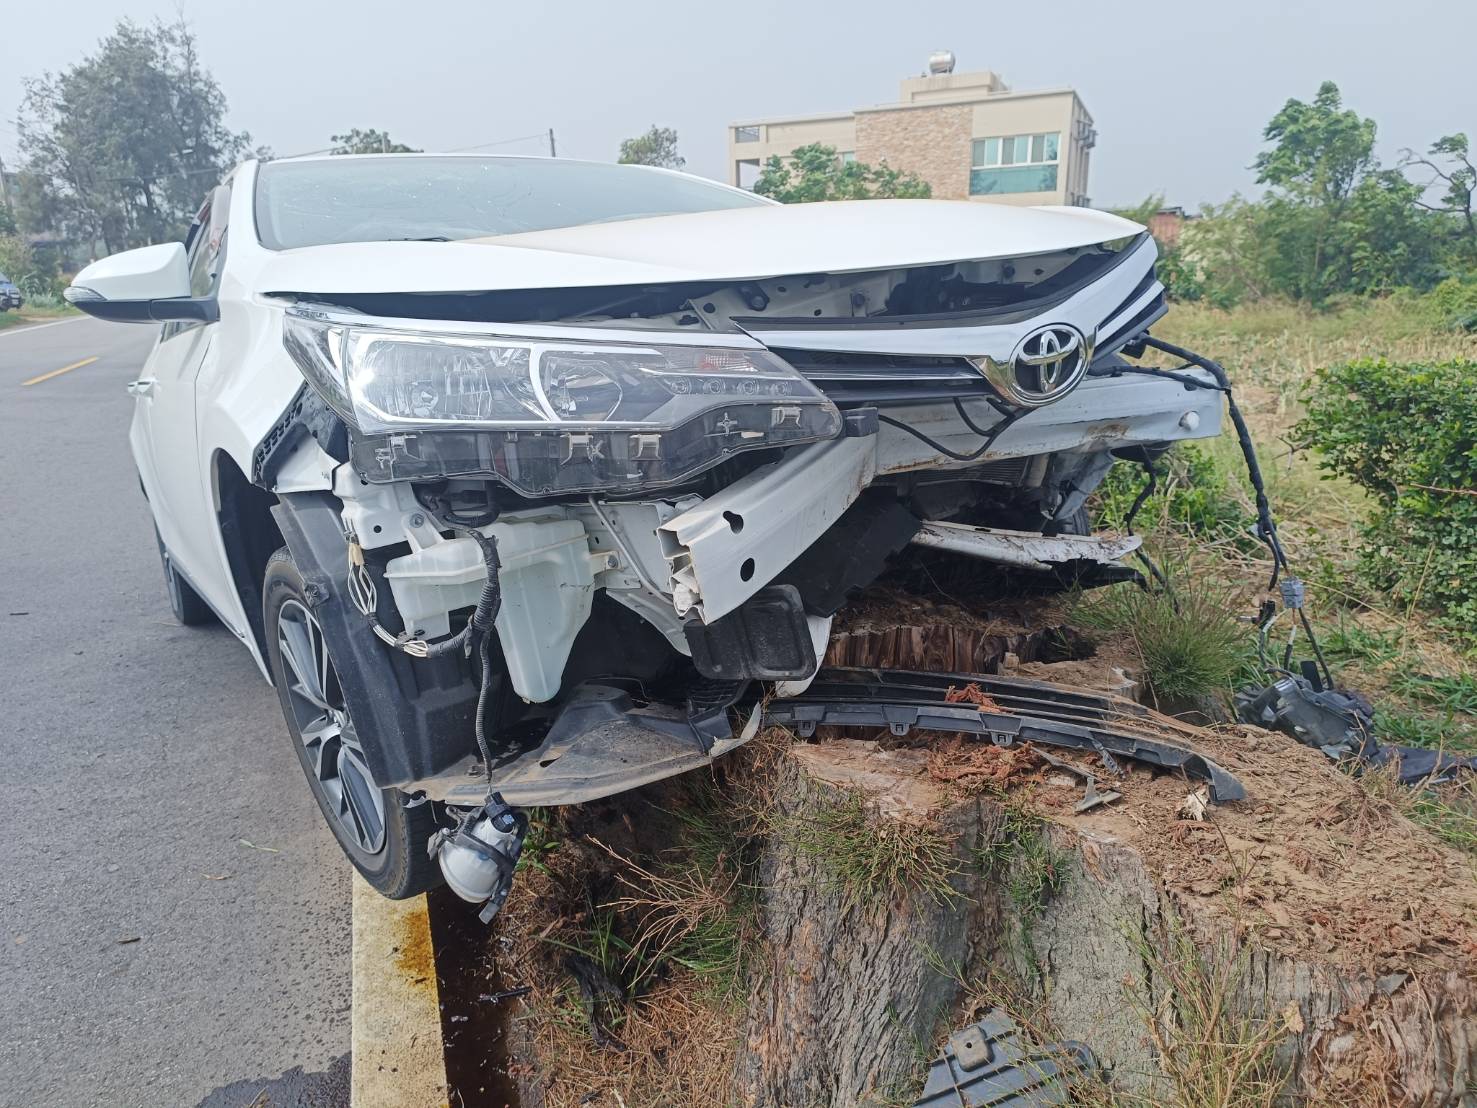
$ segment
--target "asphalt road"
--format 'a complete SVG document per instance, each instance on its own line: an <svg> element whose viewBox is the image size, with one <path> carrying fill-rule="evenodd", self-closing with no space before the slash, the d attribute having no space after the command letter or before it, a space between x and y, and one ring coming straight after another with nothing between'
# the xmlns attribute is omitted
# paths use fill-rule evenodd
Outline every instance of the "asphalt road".
<svg viewBox="0 0 1477 1108"><path fill-rule="evenodd" d="M350 871L321 820L286 738L274 694L234 637L219 626L184 629L170 615L149 519L126 442L132 402L125 392L153 341L154 328L83 320L0 332L0 744L0 1105L92 1105L337 1105L347 1103L350 984Z"/></svg>

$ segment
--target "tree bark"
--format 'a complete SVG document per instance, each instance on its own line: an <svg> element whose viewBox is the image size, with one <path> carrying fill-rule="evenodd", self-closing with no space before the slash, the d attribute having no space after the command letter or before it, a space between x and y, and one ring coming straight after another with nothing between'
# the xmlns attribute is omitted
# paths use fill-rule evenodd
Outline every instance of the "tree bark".
<svg viewBox="0 0 1477 1108"><path fill-rule="evenodd" d="M1140 1014L1169 1011L1176 985L1155 970L1184 956L1187 927L1202 957L1231 959L1238 1006L1278 1022L1285 1097L1318 1103L1461 1104L1468 1085L1477 1085L1477 994L1469 958L1441 970L1375 973L1324 958L1313 943L1296 953L1273 949L1200 901L1173 890L1153 860L1125 843L1053 822L1041 827L1067 873L1058 893L1023 910L1011 897L1006 873L982 866L980 857L997 858L1012 829L1003 801L983 795L960 799L930 777L926 752L849 740L790 747L778 773L775 801L778 818L762 864L762 927L770 965L752 994L737 1072L747 1104L788 1108L912 1103L926 1062L944 1034L962 1024L970 984L1004 972L1022 982L1043 1008L1057 1034L1087 1043L1110 1070L1115 1084L1161 1100L1168 1080ZM918 893L872 900L840 885L826 859L796 846L782 828L858 791L877 818L931 827L946 837L958 870L950 884L960 899L949 903Z"/></svg>

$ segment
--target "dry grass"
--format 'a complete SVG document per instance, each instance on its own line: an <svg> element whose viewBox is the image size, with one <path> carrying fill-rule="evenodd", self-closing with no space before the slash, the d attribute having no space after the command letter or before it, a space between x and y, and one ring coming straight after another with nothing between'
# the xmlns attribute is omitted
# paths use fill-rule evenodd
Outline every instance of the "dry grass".
<svg viewBox="0 0 1477 1108"><path fill-rule="evenodd" d="M1143 1023L1160 1069L1168 1079L1167 1087L1156 1088L1149 1099L1119 1097L1118 1103L1142 1103L1177 1108L1271 1108L1286 1081L1274 1061L1278 1046L1288 1033L1291 1014L1279 1017L1247 1010L1240 998L1247 973L1246 957L1199 949L1181 927L1169 925L1156 945L1137 933L1133 935L1148 976L1154 981L1156 997L1146 997L1137 981L1126 985L1125 997Z"/></svg>
<svg viewBox="0 0 1477 1108"><path fill-rule="evenodd" d="M739 1041L732 1013L703 999L690 978L677 975L656 985L641 1005L633 1007L618 1029L624 1049L600 1047L570 1022L552 1017L539 1003L524 1020L539 1063L544 1108L636 1108L642 1106L728 1105L736 1102L732 1076Z"/></svg>
<svg viewBox="0 0 1477 1108"><path fill-rule="evenodd" d="M611 806L621 814L598 834L580 833L579 827L600 814L578 809L561 809L542 837L557 846L540 852L538 865L522 874L501 920L502 934L519 937L510 957L533 987L519 1019L545 1108L722 1105L735 1103L733 1080L743 1020L742 1007L758 935L757 899L752 868L754 837L764 830L776 766L794 736L770 728L731 756L707 779L695 774L641 794L648 807ZM583 996L567 965L571 957L585 958L623 994L620 998Z"/></svg>
<svg viewBox="0 0 1477 1108"><path fill-rule="evenodd" d="M1392 764L1361 774L1360 783L1365 793L1378 802L1386 804L1414 823L1425 828L1450 845L1477 856L1477 780L1470 776L1445 784L1428 783L1412 787L1399 783L1396 765Z"/></svg>

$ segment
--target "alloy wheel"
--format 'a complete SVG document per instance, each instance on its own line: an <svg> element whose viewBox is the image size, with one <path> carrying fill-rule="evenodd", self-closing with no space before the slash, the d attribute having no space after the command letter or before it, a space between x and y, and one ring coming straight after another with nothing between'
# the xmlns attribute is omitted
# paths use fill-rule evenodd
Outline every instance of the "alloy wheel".
<svg viewBox="0 0 1477 1108"><path fill-rule="evenodd" d="M382 792L373 780L343 700L343 695L320 626L313 614L297 600L287 600L280 608L277 619L278 644L287 683L287 691L297 736L305 751L310 772L327 801L326 807L345 839L370 856L379 853L385 843L385 816Z"/></svg>

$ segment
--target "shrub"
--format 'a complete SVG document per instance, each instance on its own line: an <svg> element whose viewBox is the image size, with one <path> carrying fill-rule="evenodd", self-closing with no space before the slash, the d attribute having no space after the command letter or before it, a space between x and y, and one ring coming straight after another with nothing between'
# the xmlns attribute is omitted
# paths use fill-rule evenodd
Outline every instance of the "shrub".
<svg viewBox="0 0 1477 1108"><path fill-rule="evenodd" d="M1450 277L1435 287L1428 298L1442 324L1457 330L1472 332L1477 331L1477 277Z"/></svg>
<svg viewBox="0 0 1477 1108"><path fill-rule="evenodd" d="M18 235L8 235L0 234L0 273L5 273L13 280L18 280L35 269L35 261L31 248L23 238Z"/></svg>
<svg viewBox="0 0 1477 1108"><path fill-rule="evenodd" d="M1373 586L1389 591L1402 606L1428 608L1468 643L1477 643L1477 361L1454 361L1430 365L1393 364L1382 359L1358 361L1318 371L1308 393L1308 412L1293 433L1298 446L1316 448L1322 468L1352 480L1369 492L1376 507L1360 530L1359 570Z"/></svg>
<svg viewBox="0 0 1477 1108"><path fill-rule="evenodd" d="M1156 521L1172 524L1200 538L1232 536L1240 540L1255 520L1237 493L1235 476L1227 473L1205 447L1192 441L1176 444L1156 465L1159 474L1155 493L1141 506L1136 522L1136 530L1149 530ZM1143 468L1125 461L1115 464L1095 494L1097 526L1120 529L1146 480Z"/></svg>

